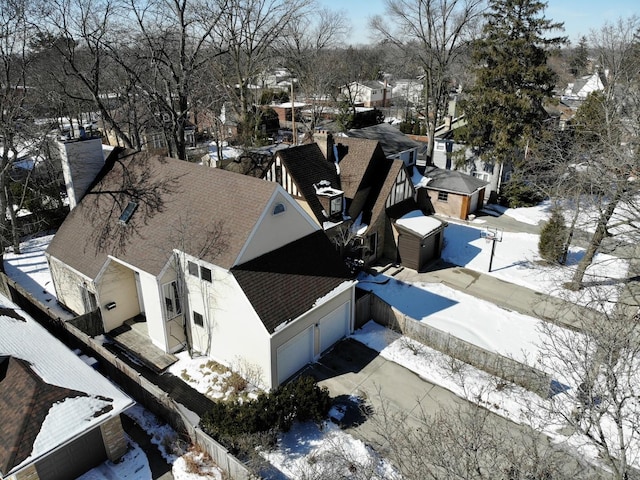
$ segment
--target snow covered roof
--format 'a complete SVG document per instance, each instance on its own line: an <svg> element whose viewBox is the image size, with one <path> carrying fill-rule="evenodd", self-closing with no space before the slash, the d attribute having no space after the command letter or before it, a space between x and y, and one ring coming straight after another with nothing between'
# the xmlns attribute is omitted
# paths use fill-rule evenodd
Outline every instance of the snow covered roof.
<svg viewBox="0 0 640 480"><path fill-rule="evenodd" d="M430 216L425 216L420 210L415 210L408 213L402 217L396 220L396 224L406 228L424 237L441 228L446 224L437 218Z"/></svg>
<svg viewBox="0 0 640 480"><path fill-rule="evenodd" d="M0 416L3 420L3 426L0 430L0 474L5 478L93 428L116 416L134 404L132 400L78 357L17 306L0 294L0 400Z"/></svg>

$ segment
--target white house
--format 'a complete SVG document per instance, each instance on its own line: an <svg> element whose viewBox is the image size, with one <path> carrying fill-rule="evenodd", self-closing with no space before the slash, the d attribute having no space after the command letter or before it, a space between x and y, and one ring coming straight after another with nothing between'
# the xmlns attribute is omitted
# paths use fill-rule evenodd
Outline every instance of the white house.
<svg viewBox="0 0 640 480"><path fill-rule="evenodd" d="M97 181L71 212L48 247L47 255L59 302L78 314L100 310L104 332L109 332L133 317L145 316L147 335L155 347L165 352L175 352L187 347L228 365L242 365L260 373L262 384L268 388L277 386L353 329L354 284L334 248L313 219L277 184L226 171L144 153L115 151L109 158Z"/></svg>
<svg viewBox="0 0 640 480"><path fill-rule="evenodd" d="M341 91L343 98L355 105L360 105L366 107L381 107L388 106L392 99L392 92L391 88L386 82L374 81L366 82L352 82L342 87Z"/></svg>

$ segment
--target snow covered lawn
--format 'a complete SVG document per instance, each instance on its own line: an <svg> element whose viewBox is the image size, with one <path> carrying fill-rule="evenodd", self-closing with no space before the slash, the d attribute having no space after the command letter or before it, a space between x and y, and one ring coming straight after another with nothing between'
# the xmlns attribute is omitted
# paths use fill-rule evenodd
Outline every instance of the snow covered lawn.
<svg viewBox="0 0 640 480"><path fill-rule="evenodd" d="M584 279L586 284L595 286L595 289L585 289L575 292L564 289L562 285L571 280L575 268L585 251L576 247L571 247L567 265L563 267L542 264L538 251L539 236L535 234L504 232L501 242L496 242L492 270L488 272L492 245L480 236L483 224L465 225L450 222L445 231L445 245L441 256L445 261L474 270L492 275L503 280L529 288L533 290L562 298L577 304L595 306L597 302L605 298L614 303L618 295L618 289L622 279L626 278L628 271L628 261L605 254L597 254L592 265L588 268Z"/></svg>

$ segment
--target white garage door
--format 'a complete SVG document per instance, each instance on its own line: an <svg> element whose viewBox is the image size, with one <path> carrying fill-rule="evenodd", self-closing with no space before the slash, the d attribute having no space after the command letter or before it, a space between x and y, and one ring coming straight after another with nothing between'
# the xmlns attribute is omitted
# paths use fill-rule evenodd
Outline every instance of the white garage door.
<svg viewBox="0 0 640 480"><path fill-rule="evenodd" d="M281 346L277 350L277 361L278 383L282 383L294 374L309 362L313 361L314 344L313 339L313 326L311 326Z"/></svg>
<svg viewBox="0 0 640 480"><path fill-rule="evenodd" d="M320 345L320 352L323 352L349 333L350 302L346 302L331 313L321 319L319 323Z"/></svg>

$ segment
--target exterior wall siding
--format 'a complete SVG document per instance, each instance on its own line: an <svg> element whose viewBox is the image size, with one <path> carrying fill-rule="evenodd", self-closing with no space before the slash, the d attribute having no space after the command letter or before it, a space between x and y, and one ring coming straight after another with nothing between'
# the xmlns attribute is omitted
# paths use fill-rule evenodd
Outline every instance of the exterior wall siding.
<svg viewBox="0 0 640 480"><path fill-rule="evenodd" d="M438 200L438 191L427 189L428 194L436 213L456 218L466 219L466 215L462 218L460 213L463 209L463 203L465 196L454 194L456 193L448 193L448 197L446 202Z"/></svg>
<svg viewBox="0 0 640 480"><path fill-rule="evenodd" d="M115 261L111 260L98 282L97 288L100 305L105 331L110 331L120 326L126 320L135 316L140 313L139 303L134 272L129 268ZM105 305L113 301L117 306L110 310L106 309Z"/></svg>
<svg viewBox="0 0 640 480"><path fill-rule="evenodd" d="M285 195L283 191L278 191L266 207L256 229L252 233L236 264L240 264L258 257L314 232L320 229L317 225L292 198ZM285 212L276 215L272 213L275 206L279 203L285 205Z"/></svg>
<svg viewBox="0 0 640 480"><path fill-rule="evenodd" d="M188 320L194 349L219 362L237 369L250 368L257 373L264 386L270 388L271 370L269 344L269 335L264 326L231 273L221 268L209 265L212 271L212 282L202 281L198 278L185 272L185 281L189 309ZM193 321L193 311L203 315L203 327L195 325Z"/></svg>
<svg viewBox="0 0 640 480"><path fill-rule="evenodd" d="M47 256L48 261L53 283L58 301L77 314L82 314L86 313L84 304L81 293L80 287L84 282L90 291L93 291L93 284L89 279L69 268L54 257Z"/></svg>

